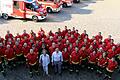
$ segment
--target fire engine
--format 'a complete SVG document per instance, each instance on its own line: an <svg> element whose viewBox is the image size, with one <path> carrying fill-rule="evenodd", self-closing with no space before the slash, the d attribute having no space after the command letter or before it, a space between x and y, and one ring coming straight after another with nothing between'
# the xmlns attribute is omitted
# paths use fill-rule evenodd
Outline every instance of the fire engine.
<svg viewBox="0 0 120 80"><path fill-rule="evenodd" d="M73 0L62 0L63 5L62 3L63 7L68 7L73 5Z"/></svg>
<svg viewBox="0 0 120 80"><path fill-rule="evenodd" d="M36 1L34 0L29 0L31 1L27 0L0 0L0 6L1 10L0 8L0 13L3 19L7 20L9 17L21 18L26 19L26 18L31 19L34 21L42 20L46 19L47 15L47 13L46 8L42 5L38 5Z"/></svg>
<svg viewBox="0 0 120 80"><path fill-rule="evenodd" d="M74 3L79 3L81 1L79 0L73 0Z"/></svg>
<svg viewBox="0 0 120 80"><path fill-rule="evenodd" d="M62 8L62 0L38 0L38 3L41 4L45 5L46 8L48 13L55 12L59 12Z"/></svg>

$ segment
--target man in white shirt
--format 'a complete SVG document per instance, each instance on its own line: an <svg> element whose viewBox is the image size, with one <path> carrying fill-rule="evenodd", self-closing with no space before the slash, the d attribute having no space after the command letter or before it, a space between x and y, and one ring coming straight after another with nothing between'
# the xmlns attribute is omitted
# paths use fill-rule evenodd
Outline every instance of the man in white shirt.
<svg viewBox="0 0 120 80"><path fill-rule="evenodd" d="M49 55L48 55L46 50L44 49L43 48L42 52L41 56L40 54L39 63L42 65L44 73L45 74L49 76L48 71L48 65L50 62L50 60Z"/></svg>
<svg viewBox="0 0 120 80"><path fill-rule="evenodd" d="M61 68L63 60L62 52L58 50L60 49L56 48L54 52L52 54L52 65L54 65L55 74L58 72L61 76Z"/></svg>

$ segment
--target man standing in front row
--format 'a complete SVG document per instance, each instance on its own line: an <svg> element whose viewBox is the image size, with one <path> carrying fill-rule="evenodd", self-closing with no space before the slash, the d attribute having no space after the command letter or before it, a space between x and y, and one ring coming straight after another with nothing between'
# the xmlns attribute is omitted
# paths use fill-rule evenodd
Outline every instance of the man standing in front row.
<svg viewBox="0 0 120 80"><path fill-rule="evenodd" d="M52 64L54 67L55 75L58 71L59 75L63 75L61 73L61 68L63 60L62 52L58 50L60 49L58 48L56 48L54 52L52 54Z"/></svg>
<svg viewBox="0 0 120 80"><path fill-rule="evenodd" d="M43 69L45 75L49 76L48 71L48 64L50 63L50 59L48 54L46 53L48 52L44 49L43 48L42 53L40 56L39 61L40 65L42 65Z"/></svg>

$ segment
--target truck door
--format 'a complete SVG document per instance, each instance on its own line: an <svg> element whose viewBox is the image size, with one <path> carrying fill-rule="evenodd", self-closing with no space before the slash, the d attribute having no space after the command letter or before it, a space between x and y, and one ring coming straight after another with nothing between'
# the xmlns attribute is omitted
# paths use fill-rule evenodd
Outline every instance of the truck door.
<svg viewBox="0 0 120 80"><path fill-rule="evenodd" d="M25 11L23 10L24 8L23 9L24 5L24 2L18 1L14 1L13 4L13 14L16 18L17 17L23 18L24 16Z"/></svg>

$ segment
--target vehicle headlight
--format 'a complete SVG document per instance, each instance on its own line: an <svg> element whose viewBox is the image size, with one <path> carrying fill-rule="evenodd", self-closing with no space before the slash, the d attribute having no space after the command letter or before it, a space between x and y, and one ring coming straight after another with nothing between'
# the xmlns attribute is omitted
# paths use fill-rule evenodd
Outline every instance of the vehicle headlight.
<svg viewBox="0 0 120 80"><path fill-rule="evenodd" d="M40 12L40 14L43 14L43 12Z"/></svg>

